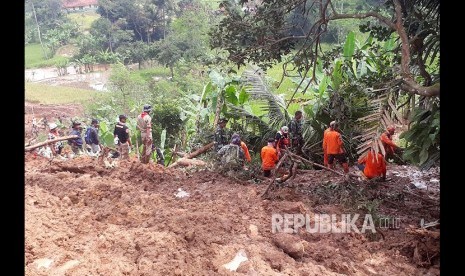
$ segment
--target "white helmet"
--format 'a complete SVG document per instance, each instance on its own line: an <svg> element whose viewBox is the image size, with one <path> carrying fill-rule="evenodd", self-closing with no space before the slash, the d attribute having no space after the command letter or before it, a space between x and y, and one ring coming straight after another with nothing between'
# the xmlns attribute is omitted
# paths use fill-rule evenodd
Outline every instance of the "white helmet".
<svg viewBox="0 0 465 276"><path fill-rule="evenodd" d="M283 126L281 129L282 132L284 133L288 133L289 130L287 126Z"/></svg>
<svg viewBox="0 0 465 276"><path fill-rule="evenodd" d="M53 129L57 128L57 124L55 123L50 123L49 126L50 130L54 130Z"/></svg>

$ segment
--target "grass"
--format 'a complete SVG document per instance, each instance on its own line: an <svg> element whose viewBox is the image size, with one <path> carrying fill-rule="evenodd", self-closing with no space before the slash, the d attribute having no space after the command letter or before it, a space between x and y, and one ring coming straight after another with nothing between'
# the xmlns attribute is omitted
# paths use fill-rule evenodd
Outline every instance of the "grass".
<svg viewBox="0 0 465 276"><path fill-rule="evenodd" d="M25 100L30 102L34 102L44 104L56 104L79 103L85 103L95 99L100 92L89 90L75 88L69 87L57 86L53 86L35 83L25 83Z"/></svg>
<svg viewBox="0 0 465 276"><path fill-rule="evenodd" d="M155 77L159 77L164 78L169 77L171 76L170 69L166 67L162 66L157 66L159 67L155 67L146 69L131 71L131 78L134 80L144 81L148 82L152 80L154 76Z"/></svg>
<svg viewBox="0 0 465 276"><path fill-rule="evenodd" d="M100 17L100 15L94 11L87 11L85 12L81 12L71 13L67 15L69 19L75 22L79 25L80 29L80 31L84 32L85 31L89 31L91 27L91 24Z"/></svg>
<svg viewBox="0 0 465 276"><path fill-rule="evenodd" d="M68 60L70 59L65 57L59 56L55 56L48 60L44 57L41 45L39 44L29 44L25 46L25 68L28 69L33 68L50 67L55 66L55 64L61 61Z"/></svg>

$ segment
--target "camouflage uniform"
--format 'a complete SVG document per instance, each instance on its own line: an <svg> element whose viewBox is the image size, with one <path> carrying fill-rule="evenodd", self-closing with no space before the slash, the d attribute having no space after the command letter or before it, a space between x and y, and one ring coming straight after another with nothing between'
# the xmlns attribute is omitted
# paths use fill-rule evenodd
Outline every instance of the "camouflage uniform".
<svg viewBox="0 0 465 276"><path fill-rule="evenodd" d="M229 143L229 138L226 129L219 126L218 126L215 133L214 137L215 143L215 149L217 152L224 146L228 145Z"/></svg>
<svg viewBox="0 0 465 276"><path fill-rule="evenodd" d="M244 160L245 160L245 156L244 152L240 146L233 144L228 144L224 146L218 151L219 163L220 161L219 167L220 165L222 171L235 170L239 170L243 168Z"/></svg>
<svg viewBox="0 0 465 276"><path fill-rule="evenodd" d="M290 122L289 127L289 131L291 142L291 144L292 150L298 154L302 153L303 142L304 144L302 133L302 120L296 120L295 118Z"/></svg>
<svg viewBox="0 0 465 276"><path fill-rule="evenodd" d="M142 153L141 162L146 164L149 163L152 151L152 142L153 144L151 125L151 118L148 113L144 112L138 116L137 119L137 128L140 130L141 134L142 141L143 147Z"/></svg>

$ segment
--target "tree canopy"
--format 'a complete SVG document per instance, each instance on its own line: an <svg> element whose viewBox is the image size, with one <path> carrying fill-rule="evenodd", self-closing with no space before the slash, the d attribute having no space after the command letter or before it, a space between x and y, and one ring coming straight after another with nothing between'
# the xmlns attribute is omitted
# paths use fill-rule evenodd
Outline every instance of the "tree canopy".
<svg viewBox="0 0 465 276"><path fill-rule="evenodd" d="M387 39L394 33L396 37L396 47L391 50L397 55L397 76L384 84L389 87L397 87L410 93L428 97L439 97L440 91L438 66L427 66L437 63L439 58L439 11L440 5L439 0L412 0L406 1L392 0L386 1L385 5L374 6L368 11L364 11L365 7L360 7L360 11L353 13L339 13L334 4L335 0L312 1L304 0L272 0L254 1L242 0L237 3L233 1L226 0L221 3L227 13L217 27L212 31L211 42L212 47L225 49L229 54L228 59L239 65L244 65L249 62L255 63L265 68L283 60L285 56L292 56L285 61L294 65L297 72L304 78L310 71L313 75L321 54L321 40L332 21L347 19L369 19L360 26L362 31L369 31L380 39ZM296 14L301 16L300 20L294 20Z"/></svg>

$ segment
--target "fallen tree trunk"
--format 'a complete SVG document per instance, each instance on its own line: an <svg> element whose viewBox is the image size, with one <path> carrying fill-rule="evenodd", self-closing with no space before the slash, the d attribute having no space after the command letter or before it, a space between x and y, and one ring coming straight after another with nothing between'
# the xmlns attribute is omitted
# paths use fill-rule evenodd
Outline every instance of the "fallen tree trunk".
<svg viewBox="0 0 465 276"><path fill-rule="evenodd" d="M186 154L180 159L168 167L172 168L180 165L183 166L188 166L192 165L199 166L204 166L207 164L203 161L199 160L190 160L193 158L207 151L214 146L214 142L212 142L202 147L191 153L187 154Z"/></svg>
<svg viewBox="0 0 465 276"><path fill-rule="evenodd" d="M212 142L200 148L195 151L184 156L183 158L187 159L191 159L207 151L214 146L214 142Z"/></svg>
<svg viewBox="0 0 465 276"><path fill-rule="evenodd" d="M79 137L76 135L69 135L71 136L66 136L57 138L52 140L48 140L31 146L25 147L25 151L31 151L37 148L53 143L60 141L72 139L77 138Z"/></svg>
<svg viewBox="0 0 465 276"><path fill-rule="evenodd" d="M207 163L201 160L193 159L180 158L179 160L167 167L172 168L179 166L205 166L206 164Z"/></svg>
<svg viewBox="0 0 465 276"><path fill-rule="evenodd" d="M287 152L289 155L302 161L310 164L321 168L332 172L337 174L341 176L345 176L346 175L342 173L329 168L317 163L311 161L295 154L290 152L291 151L286 150L286 154ZM351 174L349 173L348 175L351 177L358 177L357 175Z"/></svg>

